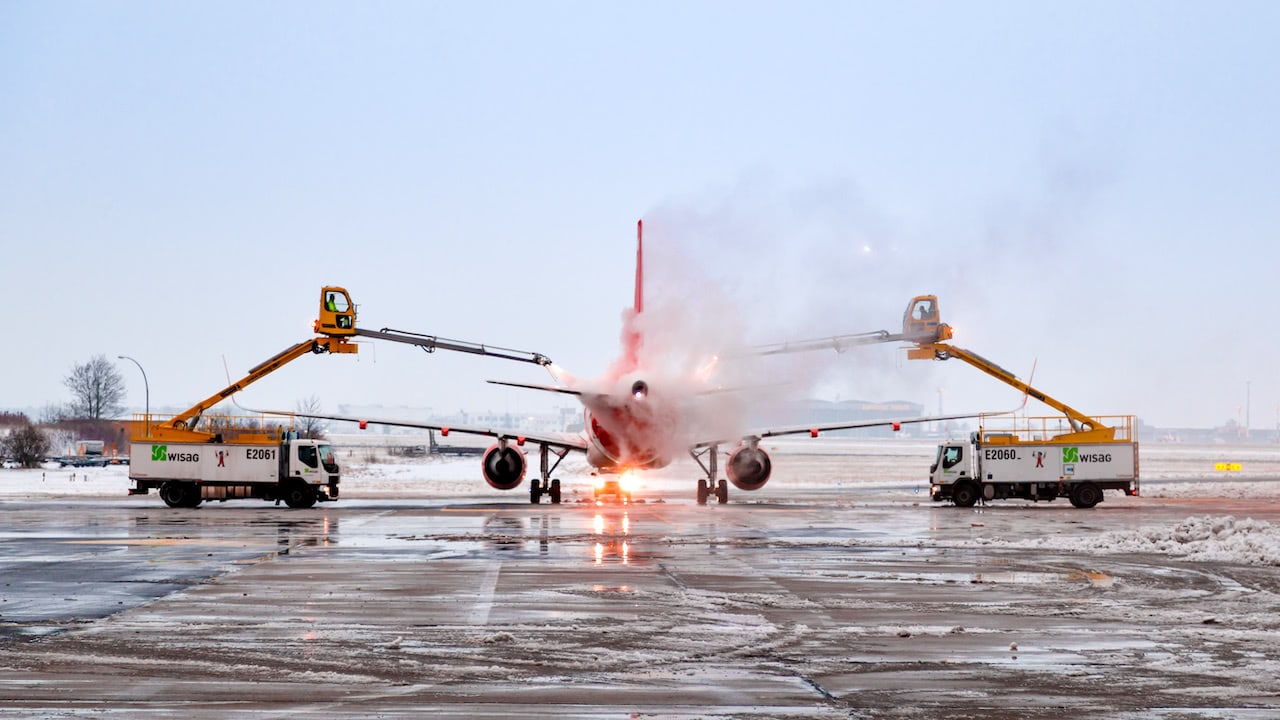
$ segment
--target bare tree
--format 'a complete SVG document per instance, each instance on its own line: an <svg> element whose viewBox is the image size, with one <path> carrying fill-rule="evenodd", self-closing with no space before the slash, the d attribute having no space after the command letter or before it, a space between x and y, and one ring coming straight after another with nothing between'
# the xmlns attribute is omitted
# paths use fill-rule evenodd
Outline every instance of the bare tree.
<svg viewBox="0 0 1280 720"><path fill-rule="evenodd" d="M64 380L64 384L72 391L73 399L69 406L70 413L76 417L98 420L115 416L123 410L120 402L124 395L125 387L121 373L102 355L96 355L87 363L74 366L70 374Z"/></svg>
<svg viewBox="0 0 1280 720"><path fill-rule="evenodd" d="M28 424L15 430L3 439L3 449L5 455L12 458L25 468L37 467L44 459L50 449L50 441L44 433L33 425Z"/></svg>
<svg viewBox="0 0 1280 720"><path fill-rule="evenodd" d="M295 426L300 438L309 439L324 439L327 428L327 423L320 419L312 417L303 417L303 415L311 415L318 414L321 410L321 402L317 396L312 395L304 399L298 401L296 405L296 411L299 415L295 420Z"/></svg>
<svg viewBox="0 0 1280 720"><path fill-rule="evenodd" d="M53 403L48 403L41 411L38 420L39 424L44 425L51 425L60 422L69 418L71 414L69 410L66 406Z"/></svg>

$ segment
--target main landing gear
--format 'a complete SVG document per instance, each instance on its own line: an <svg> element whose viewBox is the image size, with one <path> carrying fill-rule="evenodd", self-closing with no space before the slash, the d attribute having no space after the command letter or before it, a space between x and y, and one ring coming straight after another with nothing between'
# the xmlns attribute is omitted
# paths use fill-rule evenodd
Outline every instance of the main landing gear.
<svg viewBox="0 0 1280 720"><path fill-rule="evenodd" d="M722 478L716 481L717 469L718 445L711 445L701 449L695 448L690 450L690 455L706 473L705 477L698 479L697 490L697 503L704 506L713 495L719 504L726 504L728 500L728 485L726 480ZM707 457L707 462L703 463L703 456Z"/></svg>
<svg viewBox="0 0 1280 720"><path fill-rule="evenodd" d="M540 472L539 477L532 479L530 485L530 503L539 505L542 495L548 495L552 504L560 504L562 498L560 480L550 478L551 474L568 453L568 449L551 450L546 444L540 444ZM555 464L550 464L550 458L551 453L556 455Z"/></svg>

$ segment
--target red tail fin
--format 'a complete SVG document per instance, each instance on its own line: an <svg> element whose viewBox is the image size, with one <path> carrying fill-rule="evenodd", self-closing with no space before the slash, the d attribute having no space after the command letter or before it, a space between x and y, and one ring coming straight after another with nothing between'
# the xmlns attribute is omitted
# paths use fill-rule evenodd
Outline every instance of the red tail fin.
<svg viewBox="0 0 1280 720"><path fill-rule="evenodd" d="M636 267L635 287L634 310L637 315L643 311L643 266L642 243L642 236L643 220L637 220L637 244Z"/></svg>

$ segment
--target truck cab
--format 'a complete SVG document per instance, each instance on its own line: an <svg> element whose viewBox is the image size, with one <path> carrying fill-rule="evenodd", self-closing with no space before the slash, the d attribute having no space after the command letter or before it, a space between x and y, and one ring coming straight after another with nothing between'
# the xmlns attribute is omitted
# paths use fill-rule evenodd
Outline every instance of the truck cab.
<svg viewBox="0 0 1280 720"><path fill-rule="evenodd" d="M930 481L932 500L938 501L951 496L951 489L961 480L971 480L973 473L969 453L970 446L961 442L949 442L938 446L934 462L930 468Z"/></svg>
<svg viewBox="0 0 1280 720"><path fill-rule="evenodd" d="M326 286L321 289L319 315L314 329L318 333L331 336L350 336L355 334L355 327L356 311L348 293L344 288L333 286Z"/></svg>
<svg viewBox="0 0 1280 720"><path fill-rule="evenodd" d="M339 490L340 470L332 445L317 440L288 438L281 445L278 498L291 507L309 507L317 501L332 500L337 498Z"/></svg>
<svg viewBox="0 0 1280 720"><path fill-rule="evenodd" d="M949 326L941 322L938 300L935 295L915 296L908 304L903 317L902 333L906 340L914 342L938 342L952 338L952 334Z"/></svg>

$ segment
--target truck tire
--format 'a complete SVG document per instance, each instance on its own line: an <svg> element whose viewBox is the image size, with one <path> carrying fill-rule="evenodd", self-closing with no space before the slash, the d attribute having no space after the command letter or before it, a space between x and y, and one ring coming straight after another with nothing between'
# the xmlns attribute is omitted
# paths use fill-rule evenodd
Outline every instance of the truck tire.
<svg viewBox="0 0 1280 720"><path fill-rule="evenodd" d="M165 482L160 488L159 495L166 505L172 508L193 508L198 506L201 501L199 490L193 483L173 480Z"/></svg>
<svg viewBox="0 0 1280 720"><path fill-rule="evenodd" d="M283 499L287 506L291 508L309 508L315 505L317 501L316 491L310 486L304 483L294 483L285 488Z"/></svg>
<svg viewBox="0 0 1280 720"><path fill-rule="evenodd" d="M709 493L708 482L705 478L701 478L698 480L697 491L697 505L705 505L707 502Z"/></svg>
<svg viewBox="0 0 1280 720"><path fill-rule="evenodd" d="M718 482L716 486L715 494L718 504L727 504L728 500L728 486L725 479L721 478Z"/></svg>
<svg viewBox="0 0 1280 720"><path fill-rule="evenodd" d="M1103 500L1103 492L1097 485L1091 482L1075 484L1070 493L1070 501L1074 507L1082 509L1092 508Z"/></svg>
<svg viewBox="0 0 1280 720"><path fill-rule="evenodd" d="M562 499L560 479L556 478L551 480L549 493L552 504L560 504Z"/></svg>
<svg viewBox="0 0 1280 720"><path fill-rule="evenodd" d="M963 480L953 484L951 495L953 501L956 506L963 507L971 507L976 504L981 495L979 489L976 484L968 480Z"/></svg>

